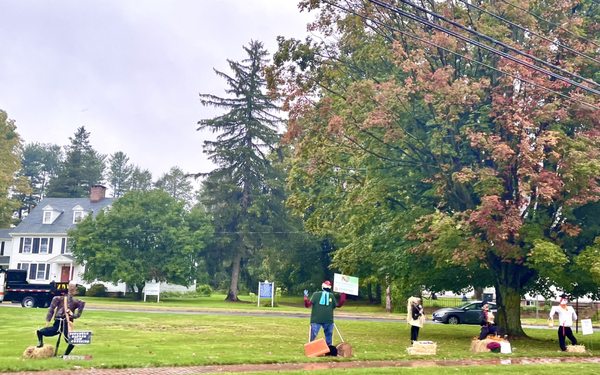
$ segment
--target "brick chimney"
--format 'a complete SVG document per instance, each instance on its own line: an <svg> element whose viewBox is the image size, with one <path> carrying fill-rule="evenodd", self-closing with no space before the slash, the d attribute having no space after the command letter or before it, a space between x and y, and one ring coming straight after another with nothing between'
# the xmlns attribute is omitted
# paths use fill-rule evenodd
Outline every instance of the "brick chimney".
<svg viewBox="0 0 600 375"><path fill-rule="evenodd" d="M105 198L106 191L106 187L102 185L92 185L90 191L90 200L92 203L101 201L101 200Z"/></svg>

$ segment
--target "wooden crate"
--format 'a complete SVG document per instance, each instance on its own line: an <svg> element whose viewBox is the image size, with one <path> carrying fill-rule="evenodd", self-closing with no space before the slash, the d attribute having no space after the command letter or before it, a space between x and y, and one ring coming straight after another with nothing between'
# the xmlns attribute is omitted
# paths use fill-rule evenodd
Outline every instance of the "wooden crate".
<svg viewBox="0 0 600 375"><path fill-rule="evenodd" d="M322 339L315 340L311 342L304 344L304 352L307 357L316 357L321 356L330 352L330 350L324 338L320 338Z"/></svg>

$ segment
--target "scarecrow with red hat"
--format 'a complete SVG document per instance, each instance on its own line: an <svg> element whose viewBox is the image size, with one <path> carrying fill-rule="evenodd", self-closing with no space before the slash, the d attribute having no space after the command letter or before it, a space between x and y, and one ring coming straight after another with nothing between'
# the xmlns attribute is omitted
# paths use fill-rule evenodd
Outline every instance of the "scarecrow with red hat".
<svg viewBox="0 0 600 375"><path fill-rule="evenodd" d="M341 293L339 303L336 299L331 290L332 286L331 281L327 280L322 283L322 290L314 293L309 300L308 295L308 290L304 290L304 301L305 307L312 307L311 312L311 321L310 341L314 341L322 326L324 333L327 345L331 346L334 326L333 311L336 307L340 307L345 303L346 297L346 293Z"/></svg>
<svg viewBox="0 0 600 375"><path fill-rule="evenodd" d="M563 294L559 301L559 305L552 307L549 315L549 319L553 320L554 315L558 314L559 321L558 332L559 346L562 351L566 351L566 338L567 336L573 345L577 345L577 341L572 331L573 321L577 321L577 315L573 307L567 305L568 301L567 296Z"/></svg>

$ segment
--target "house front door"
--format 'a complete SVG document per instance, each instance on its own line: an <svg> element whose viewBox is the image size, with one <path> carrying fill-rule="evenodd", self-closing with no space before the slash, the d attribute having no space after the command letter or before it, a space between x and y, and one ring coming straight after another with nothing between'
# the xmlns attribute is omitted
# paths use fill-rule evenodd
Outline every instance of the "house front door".
<svg viewBox="0 0 600 375"><path fill-rule="evenodd" d="M70 266L63 266L61 270L61 277L60 281L63 282L70 282L71 268Z"/></svg>

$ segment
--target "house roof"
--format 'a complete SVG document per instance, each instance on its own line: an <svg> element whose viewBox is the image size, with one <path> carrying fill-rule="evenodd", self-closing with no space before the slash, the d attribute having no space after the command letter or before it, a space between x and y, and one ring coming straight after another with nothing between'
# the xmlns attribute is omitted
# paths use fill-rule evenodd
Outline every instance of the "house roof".
<svg viewBox="0 0 600 375"><path fill-rule="evenodd" d="M79 205L84 211L95 215L102 209L111 205L114 200L113 198L105 198L96 202L91 201L87 198L44 198L21 222L17 227L9 230L12 235L25 234L44 234L67 233L67 231L76 225L73 222L73 207ZM56 218L52 224L42 224L43 214L43 208L49 205L61 214Z"/></svg>
<svg viewBox="0 0 600 375"><path fill-rule="evenodd" d="M11 237L9 233L11 233L12 232L14 228L10 228L12 229L0 229L0 239L10 239Z"/></svg>

